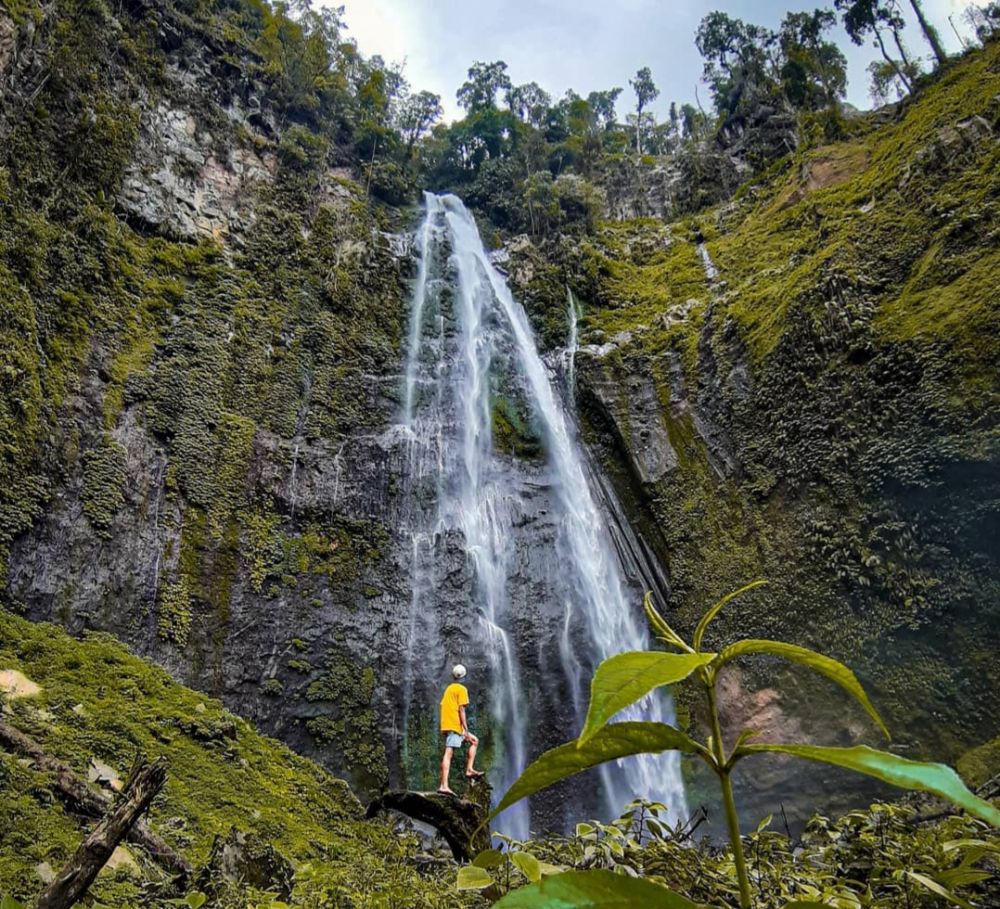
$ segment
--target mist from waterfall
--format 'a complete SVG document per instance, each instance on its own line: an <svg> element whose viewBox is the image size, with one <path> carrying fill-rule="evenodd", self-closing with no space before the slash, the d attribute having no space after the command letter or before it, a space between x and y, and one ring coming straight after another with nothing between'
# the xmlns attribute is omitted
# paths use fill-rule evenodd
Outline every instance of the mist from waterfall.
<svg viewBox="0 0 1000 909"><path fill-rule="evenodd" d="M436 611L441 546L457 540L471 569L467 595L474 602L476 627L468 630L488 660L489 678L477 682L488 687L493 721L489 729L480 721L479 732L497 739L490 776L496 792L503 793L537 754L529 752L529 732L548 718L526 715L525 670L562 673L577 732L584 721L591 672L598 662L616 653L649 645L640 606L629 597L602 512L589 485L587 467L575 437L574 422L537 349L525 312L484 250L474 219L457 196L425 194L426 215L417 235L419 267L412 299L401 419L407 434L412 507L413 562L404 701L404 737L406 741L421 642L452 640ZM523 401L544 453L545 484L552 503L555 548L546 558L555 567L544 595L552 606L561 606L558 667L531 667L519 655L519 623L509 601L514 537L522 514L523 478L512 474L510 459L499 454L494 443L494 409L502 392ZM676 818L686 811L678 757L672 754L628 759L600 773L605 816L616 816L633 797L641 796L664 802ZM672 705L667 697L656 694L619 717L673 722ZM524 802L504 813L498 828L520 839L528 836L530 816ZM574 349L577 305L569 293L568 308Z"/></svg>

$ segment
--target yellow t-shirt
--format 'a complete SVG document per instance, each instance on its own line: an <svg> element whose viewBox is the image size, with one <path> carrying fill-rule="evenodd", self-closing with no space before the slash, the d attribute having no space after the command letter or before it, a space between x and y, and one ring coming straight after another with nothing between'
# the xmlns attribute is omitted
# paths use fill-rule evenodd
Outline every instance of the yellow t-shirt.
<svg viewBox="0 0 1000 909"><path fill-rule="evenodd" d="M441 701L440 714L440 728L442 732L448 732L463 733L459 708L469 704L469 698L467 690L464 686L456 682L448 686Z"/></svg>

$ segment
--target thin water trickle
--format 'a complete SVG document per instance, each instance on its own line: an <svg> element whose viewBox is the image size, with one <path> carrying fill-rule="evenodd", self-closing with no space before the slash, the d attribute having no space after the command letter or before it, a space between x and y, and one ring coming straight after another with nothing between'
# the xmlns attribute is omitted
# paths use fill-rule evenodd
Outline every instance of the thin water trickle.
<svg viewBox="0 0 1000 909"><path fill-rule="evenodd" d="M494 449L493 426L498 384L506 382L525 404L544 451L544 485L551 500L554 539L545 597L563 606L558 634L559 667L578 731L584 720L590 673L600 660L626 650L644 649L648 642L638 603L630 601L606 523L594 496L564 396L557 394L536 346L524 311L490 261L473 218L457 197L426 194L426 215L418 235L420 262L412 303L402 421L412 439L408 449L414 543L404 708L404 738L416 681L415 641L428 648L442 635L436 617L438 553L417 538L432 528L437 535L457 534L471 572L467 594L476 609L476 637L489 663L489 688L493 730L503 740L494 757L491 779L497 792L503 792L536 754L528 754L528 731L552 718L529 716L521 679L550 669L525 663L531 650L518 643L524 621L510 607L516 525L523 507L521 479ZM624 761L617 772L602 772L604 811L615 816L631 798L642 796L664 802L676 817L684 813L685 803L677 758L645 756ZM656 697L626 712L622 717L672 721L670 700ZM500 829L517 837L527 836L530 816L523 803L505 813ZM578 304L568 290L570 354L565 366L572 378ZM425 480L435 472L433 489ZM433 395L422 387L432 381Z"/></svg>
<svg viewBox="0 0 1000 909"><path fill-rule="evenodd" d="M568 342L566 350L566 378L567 396L571 407L575 407L575 364L578 347L578 331L579 307L575 296L571 288L567 284L568 332Z"/></svg>

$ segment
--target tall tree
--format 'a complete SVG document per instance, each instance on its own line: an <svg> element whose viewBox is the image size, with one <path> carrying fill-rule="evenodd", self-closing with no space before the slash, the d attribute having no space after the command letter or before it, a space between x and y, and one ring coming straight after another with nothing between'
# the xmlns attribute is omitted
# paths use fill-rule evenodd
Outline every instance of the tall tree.
<svg viewBox="0 0 1000 909"><path fill-rule="evenodd" d="M920 0L909 0L922 32L931 48L938 63L942 64L946 61L947 57L937 29L928 21Z"/></svg>
<svg viewBox="0 0 1000 909"><path fill-rule="evenodd" d="M703 75L711 90L716 111L728 119L753 106L758 100L771 96L777 91L780 60L776 54L777 36L768 29L735 19L720 11L713 11L702 19L696 34L695 44L705 61Z"/></svg>
<svg viewBox="0 0 1000 909"><path fill-rule="evenodd" d="M859 46L871 34L886 63L894 70L897 79L907 92L911 91L914 66L905 51L901 35L904 22L897 0L835 0L835 7L840 12L845 29L853 42ZM898 61L889 54L884 42L883 33L887 28L892 35L900 55Z"/></svg>
<svg viewBox="0 0 1000 909"><path fill-rule="evenodd" d="M638 70L634 78L629 80L637 99L636 108L636 153L641 155L641 129L643 121L643 110L658 97L659 91L653 81L650 68L644 67Z"/></svg>
<svg viewBox="0 0 1000 909"><path fill-rule="evenodd" d="M496 108L497 95L511 91L512 84L507 72L507 64L501 60L487 63L477 61L467 71L468 79L456 92L457 101L467 112L472 113L487 109Z"/></svg>
<svg viewBox="0 0 1000 909"><path fill-rule="evenodd" d="M506 92L506 102L509 109L524 123L538 129L544 124L551 102L550 96L534 81L513 87Z"/></svg>
<svg viewBox="0 0 1000 909"><path fill-rule="evenodd" d="M398 127L405 142L406 160L410 159L415 143L425 134L442 115L441 101L440 96L425 90L409 96L401 103L398 118Z"/></svg>
<svg viewBox="0 0 1000 909"><path fill-rule="evenodd" d="M963 18L973 29L979 42L983 44L992 37L1000 33L1000 2L994 0L982 7L972 4L963 12Z"/></svg>
<svg viewBox="0 0 1000 909"><path fill-rule="evenodd" d="M836 44L825 39L826 34L836 23L836 16L831 10L817 9L812 12L789 12L779 27L779 39L783 60L781 72L782 86L786 96L796 108L811 110L827 109L836 110L839 100L845 95L847 80L847 60Z"/></svg>
<svg viewBox="0 0 1000 909"><path fill-rule="evenodd" d="M587 101L596 121L603 129L608 130L614 128L616 121L616 102L622 91L618 86L612 89L601 91L593 91L588 94Z"/></svg>

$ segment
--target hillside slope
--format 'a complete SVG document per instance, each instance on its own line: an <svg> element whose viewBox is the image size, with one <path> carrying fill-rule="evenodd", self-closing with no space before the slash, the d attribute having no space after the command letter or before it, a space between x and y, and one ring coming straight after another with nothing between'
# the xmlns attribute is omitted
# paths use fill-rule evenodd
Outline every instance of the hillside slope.
<svg viewBox="0 0 1000 909"><path fill-rule="evenodd" d="M227 836L232 827L249 836L260 853L269 847L300 869L293 903L318 906L323 898L360 907L383 906L402 899L408 907L462 905L453 887L453 871L446 871L438 879L417 874L413 862L417 842L397 836L386 823L364 821L362 808L346 784L272 739L264 737L213 700L174 683L166 673L139 660L105 635L89 635L77 642L52 625L30 623L0 609L0 670L20 672L22 693L31 681L40 691L16 698L4 691L3 719L34 738L50 755L64 761L85 778L92 762L100 763L102 775L126 775L136 753L167 759L167 785L150 810L150 824L197 869L192 888L226 884L217 874L208 882L198 880L199 868L208 860L215 836ZM91 822L72 816L57 799L50 777L24 765L17 755L0 749L0 891L24 899L41 889L44 864L57 871L72 854ZM128 846L138 867L103 872L91 892L96 901L118 907L155 905L170 897L161 872L136 846Z"/></svg>

